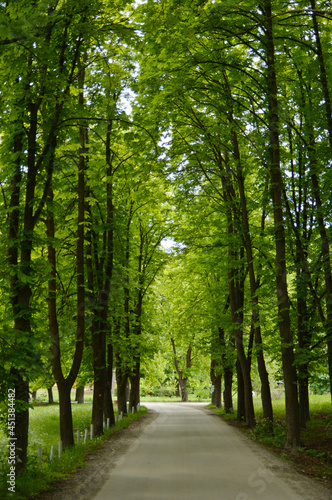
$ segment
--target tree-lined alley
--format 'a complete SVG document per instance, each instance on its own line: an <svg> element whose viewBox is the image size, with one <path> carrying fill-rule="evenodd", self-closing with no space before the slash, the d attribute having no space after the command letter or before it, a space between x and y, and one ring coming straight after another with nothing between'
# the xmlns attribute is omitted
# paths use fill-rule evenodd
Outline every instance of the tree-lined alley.
<svg viewBox="0 0 332 500"><path fill-rule="evenodd" d="M237 416L253 427L256 422L253 401L253 380L259 380L264 416L273 432L270 380L284 382L286 402L287 446L295 449L300 443L300 429L310 417L309 386L332 391L331 159L332 149L331 9L328 1L217 0L125 2L55 0L27 2L22 0L0 3L0 113L0 164L1 352L1 404L5 410L8 387L16 388L18 470L27 467L29 411L29 391L33 387L58 384L60 403L60 434L65 448L74 444L70 397L71 387L94 381L92 420L96 434L103 434L103 420L114 417L111 391L113 371L116 370L118 410L127 413L128 385L130 408L140 402L140 379L148 386L150 377L158 385L176 377L183 401L187 399L190 380L212 380L214 404L232 410L232 386L237 388ZM169 237L175 243L172 251L164 249Z"/></svg>

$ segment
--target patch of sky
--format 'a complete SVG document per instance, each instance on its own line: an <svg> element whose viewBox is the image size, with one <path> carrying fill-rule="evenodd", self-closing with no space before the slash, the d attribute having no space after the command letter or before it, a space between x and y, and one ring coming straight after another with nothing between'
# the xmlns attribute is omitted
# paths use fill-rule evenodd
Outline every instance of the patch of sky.
<svg viewBox="0 0 332 500"><path fill-rule="evenodd" d="M185 244L180 242L176 242L173 238L167 237L163 239L162 238L161 245L162 247L166 252L171 253L175 253L185 248L186 246Z"/></svg>

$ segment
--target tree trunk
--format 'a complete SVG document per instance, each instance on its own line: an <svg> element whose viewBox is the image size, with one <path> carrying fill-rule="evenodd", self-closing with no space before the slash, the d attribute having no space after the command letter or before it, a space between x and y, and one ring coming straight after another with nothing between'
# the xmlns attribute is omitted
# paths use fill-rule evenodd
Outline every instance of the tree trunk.
<svg viewBox="0 0 332 500"><path fill-rule="evenodd" d="M224 389L223 394L224 408L226 413L230 413L233 409L232 390L233 377L233 373L232 369L228 367L224 367Z"/></svg>
<svg viewBox="0 0 332 500"><path fill-rule="evenodd" d="M273 411L271 394L268 373L266 367L264 358L263 345L261 333L259 304L257 295L258 287L258 283L256 279L254 267L254 258L253 254L247 207L243 174L237 136L233 131L233 142L236 162L237 164L237 178L239 189L242 218L242 222L244 230L244 243L246 251L250 285L250 292L252 308L252 327L254 331L254 338L256 347L258 370L261 383L261 395L263 410L263 418L273 422Z"/></svg>
<svg viewBox="0 0 332 500"><path fill-rule="evenodd" d="M220 408L221 408L222 404L222 392L221 388L222 384L222 377L221 373L217 374L216 371L218 364L216 360L212 359L211 362L211 366L210 375L212 386L212 393L211 402L215 407Z"/></svg>
<svg viewBox="0 0 332 500"><path fill-rule="evenodd" d="M255 416L252 395L252 385L248 360L245 354L243 342L243 315L244 293L244 278L243 263L244 251L243 246L238 243L234 236L235 234L234 225L238 222L239 218L238 212L236 206L236 198L234 189L231 179L231 171L228 153L225 153L224 164L225 162L225 170L220 164L220 168L224 175L222 177L222 183L226 204L226 212L228 231L228 272L229 294L230 305L237 357L241 367L244 393L246 422L249 427L255 427ZM237 268L234 263L238 263Z"/></svg>
<svg viewBox="0 0 332 500"><path fill-rule="evenodd" d="M180 380L176 379L175 395L176 397L180 397L181 396L180 391L180 386L179 381Z"/></svg>
<svg viewBox="0 0 332 500"><path fill-rule="evenodd" d="M50 388L47 389L48 393L48 402L49 404L53 404L54 402L53 394L53 390L51 386Z"/></svg>
<svg viewBox="0 0 332 500"><path fill-rule="evenodd" d="M85 162L84 155L85 151L83 138L80 133L80 150L78 178L78 209L76 255L77 279L76 277L77 297L76 341L74 354L71 367L68 375L65 379L62 371L61 360L60 341L56 299L57 295L56 270L56 255L53 242L55 235L53 208L53 191L49 187L48 200L47 227L47 237L49 238L48 251L48 260L51 268L50 277L48 281L48 307L49 329L52 342L50 350L53 375L58 387L59 393L60 417L60 435L64 448L74 446L74 441L70 393L80 368L83 353L85 328L85 279L84 256L84 219L85 183L85 174L84 176Z"/></svg>
<svg viewBox="0 0 332 500"><path fill-rule="evenodd" d="M123 416L128 414L127 413L127 388L128 376L124 371L124 370L119 367L116 369L117 389L117 395L118 413L120 415L122 411Z"/></svg>
<svg viewBox="0 0 332 500"><path fill-rule="evenodd" d="M15 416L15 441L16 461L15 465L17 474L19 473L26 467L27 461L28 436L29 422L29 413L28 408L24 408L23 411L16 411ZM29 400L29 383L22 375L21 371L15 368L11 368L10 373L10 378L14 381L15 399L16 403L20 401L27 403Z"/></svg>
<svg viewBox="0 0 332 500"><path fill-rule="evenodd" d="M72 384L68 383L67 379L63 379L57 382L58 392L59 392L60 422L60 439L62 442L64 448L70 447L74 446L73 423L72 416L71 395Z"/></svg>
<svg viewBox="0 0 332 500"><path fill-rule="evenodd" d="M78 404L84 404L84 385L83 385L76 387L76 395L75 400L77 403Z"/></svg>
<svg viewBox="0 0 332 500"><path fill-rule="evenodd" d="M135 371L134 374L130 375L130 382L131 388L130 392L129 405L130 410L133 408L137 409L140 402L140 362L136 361Z"/></svg>
<svg viewBox="0 0 332 500"><path fill-rule="evenodd" d="M308 323L309 317L307 307L307 302L306 298L307 294L307 279L309 278L300 265L300 259L298 259L297 274L297 307L298 329L298 343L300 358L298 365L299 402L300 406L300 413L301 427L306 427L306 423L310 418L309 393L309 363L308 356L310 356L311 335L308 330Z"/></svg>
<svg viewBox="0 0 332 500"><path fill-rule="evenodd" d="M276 281L278 305L279 328L282 345L282 362L285 386L287 431L286 446L292 448L297 448L300 443L300 417L297 388L297 375L294 363L293 336L291 328L287 282L286 251L286 244L282 205L282 191L283 181L281 173L278 123L279 117L277 96L278 92L275 67L275 51L274 47L271 0L265 0L265 16L266 48L269 114L270 148L270 168L271 186L274 215L274 219L276 254Z"/></svg>
<svg viewBox="0 0 332 500"><path fill-rule="evenodd" d="M94 430L94 435L99 436L103 434L103 423L104 411L105 385L105 367L96 364L99 362L95 362L94 367L94 382L93 395L92 418L92 422Z"/></svg>
<svg viewBox="0 0 332 500"><path fill-rule="evenodd" d="M104 416L106 423L108 418L110 419L110 426L115 425L115 420L113 403L112 396L113 372L113 348L111 342L107 346L107 358L106 381L106 385L104 401Z"/></svg>
<svg viewBox="0 0 332 500"><path fill-rule="evenodd" d="M245 402L245 396L244 383L242 371L240 363L238 359L236 363L237 377L238 392L237 411L237 418L240 422L241 421L246 419Z"/></svg>

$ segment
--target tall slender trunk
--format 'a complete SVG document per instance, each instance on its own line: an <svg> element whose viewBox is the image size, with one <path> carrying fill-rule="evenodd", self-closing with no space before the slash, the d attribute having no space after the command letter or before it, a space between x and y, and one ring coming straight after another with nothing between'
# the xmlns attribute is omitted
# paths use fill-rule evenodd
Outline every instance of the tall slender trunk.
<svg viewBox="0 0 332 500"><path fill-rule="evenodd" d="M77 403L78 404L83 404L84 402L84 385L81 385L76 388L76 393L75 400Z"/></svg>
<svg viewBox="0 0 332 500"><path fill-rule="evenodd" d="M79 371L83 354L85 327L85 280L84 257L85 185L85 128L79 127L79 139L80 145L78 167L78 204L77 227L76 258L76 266L77 272L76 285L77 293L76 297L77 309L76 337L75 350L69 373L65 379L62 371L59 330L56 301L57 290L56 277L56 256L53 242L55 235L53 193L51 186L48 192L48 199L49 203L47 221L47 234L50 242L48 248L48 258L51 268L51 275L48 284L48 304L49 328L52 341L51 350L51 361L53 374L58 387L60 412L60 435L64 448L74 446L71 401L71 390ZM84 71L82 67L79 73L79 106L83 106L84 98L83 94L84 78Z"/></svg>
<svg viewBox="0 0 332 500"><path fill-rule="evenodd" d="M280 163L280 151L278 123L279 119L278 102L277 96L278 92L275 67L275 54L273 34L272 9L270 0L265 0L265 20L267 72L269 123L271 193L273 204L276 253L276 281L278 305L279 328L282 345L282 363L285 387L287 435L286 442L286 447L297 448L300 443L300 417L297 387L297 375L294 363L293 336L291 325L289 307L290 309L287 284L286 245L282 205L282 190L283 182Z"/></svg>
<svg viewBox="0 0 332 500"><path fill-rule="evenodd" d="M104 414L105 422L109 417L111 427L115 424L115 419L113 403L112 396L113 372L113 347L110 341L107 346L107 360L106 383L106 387L104 401Z"/></svg>
<svg viewBox="0 0 332 500"><path fill-rule="evenodd" d="M137 301L135 313L135 318L134 332L136 339L135 351L133 353L134 365L134 369L130 375L130 382L131 386L130 395L130 408L137 408L140 402L140 353L141 331L142 327L141 324L142 318L143 296L144 277L143 260L143 255L145 239L142 226L140 223L140 241L138 261L138 282Z"/></svg>
<svg viewBox="0 0 332 500"><path fill-rule="evenodd" d="M14 136L13 143L13 150L16 157L14 164L14 174L11 183L11 193L8 218L9 224L9 242L7 254L10 267L13 271L10 277L11 301L13 312L15 325L15 329L19 327L17 316L23 308L24 302L20 299L19 294L20 284L17 273L18 261L18 247L17 240L19 232L20 222L20 189L22 175L20 167L21 159L21 154L23 147L23 128L18 119L17 124L17 130ZM27 463L28 432L29 424L29 412L28 408L29 396L29 383L25 376L24 370L20 370L14 367L10 368L10 378L12 382L16 400L22 401L25 406L22 410L16 413L15 430L17 460L16 467L17 473L25 468ZM13 347L15 350L19 348L16 342ZM30 323L26 325L30 331Z"/></svg>
<svg viewBox="0 0 332 500"><path fill-rule="evenodd" d="M218 408L221 408L222 404L222 389L221 391L222 384L222 374L219 372L220 368L218 363L216 359L211 358L211 364L210 375L212 386L212 392L211 403Z"/></svg>
<svg viewBox="0 0 332 500"><path fill-rule="evenodd" d="M262 338L261 334L259 305L257 293L258 289L258 284L255 275L254 262L248 216L243 176L238 146L237 138L235 137L234 145L235 143L236 157L238 158L237 175L240 197L242 217L242 222L244 230L244 242L246 250L248 268L249 272L250 292L252 307L252 323L254 331L254 336L256 347L257 364L261 383L261 395L263 410L263 417L273 422L273 412L271 394L268 374L265 363Z"/></svg>
<svg viewBox="0 0 332 500"><path fill-rule="evenodd" d="M245 395L244 380L240 361L238 358L236 362L237 382L238 389L237 394L237 420L242 421L242 420L246 420L246 408Z"/></svg>
<svg viewBox="0 0 332 500"><path fill-rule="evenodd" d="M228 207L227 214L229 241L228 244L228 255L229 265L228 275L229 287L230 305L237 355L241 370L240 370L242 377L238 378L240 385L243 381L244 398L245 402L245 412L246 424L250 427L255 427L255 416L252 395L252 386L249 363L244 350L243 339L243 314L244 292L244 278L239 273L238 269L234 269L234 264L238 259L242 260L243 255L237 256L234 250L234 234L233 219L230 207ZM224 178L223 184L226 194L229 189ZM228 202L232 201L232 198L228 197ZM242 248L240 252L242 253Z"/></svg>
<svg viewBox="0 0 332 500"><path fill-rule="evenodd" d="M54 402L53 391L52 387L51 387L47 389L48 393L48 402L49 404L53 404Z"/></svg>
<svg viewBox="0 0 332 500"><path fill-rule="evenodd" d="M116 370L117 390L117 397L118 413L123 415L127 415L127 391L128 375L125 369L121 367L121 360L117 359L118 366Z"/></svg>
<svg viewBox="0 0 332 500"><path fill-rule="evenodd" d="M62 371L59 328L57 316L56 295L57 297L56 270L56 256L54 244L55 230L53 210L53 192L50 188L48 198L47 235L49 240L48 251L48 260L51 268L50 277L48 281L48 313L49 329L52 342L50 350L51 356L52 372L58 388L59 394L60 418L60 438L64 447L69 447L74 445L74 440L72 420L71 397L71 390L78 373L83 353L84 333L84 276L77 276L77 320L76 343L71 369L67 377L65 378ZM83 249L84 235L79 227L78 232L79 235L77 243L79 247L78 259L83 259ZM79 198L79 223L83 229L83 225L80 221L84 215L84 211L82 211L82 204L84 208L84 195ZM84 268L81 262L77 262L77 270L84 273ZM81 179L80 186L82 189L82 180L84 185L84 179Z"/></svg>
<svg viewBox="0 0 332 500"><path fill-rule="evenodd" d="M226 413L230 413L233 409L232 389L233 377L233 370L229 367L224 367L224 389L223 394L224 408Z"/></svg>

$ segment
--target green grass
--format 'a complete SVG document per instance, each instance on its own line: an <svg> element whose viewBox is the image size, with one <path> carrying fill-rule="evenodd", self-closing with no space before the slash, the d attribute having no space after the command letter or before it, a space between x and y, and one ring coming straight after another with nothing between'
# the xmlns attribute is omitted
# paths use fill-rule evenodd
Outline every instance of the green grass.
<svg viewBox="0 0 332 500"><path fill-rule="evenodd" d="M170 397L166 396L145 396L141 397L141 402L181 402L181 397L171 396ZM210 398L201 397L193 394L189 394L188 397L189 398L189 402L204 402L208 403L210 400Z"/></svg>
<svg viewBox="0 0 332 500"><path fill-rule="evenodd" d="M284 398L273 399L274 427L272 436L269 427L263 418L263 412L261 399L258 395L253 398L257 425L255 428L248 431L248 435L253 439L268 445L279 447L285 446L284 445L286 438L285 405ZM331 417L328 418L332 427L332 412L331 399L329 395L310 395L310 408L311 420L308 426L315 426L315 422L319 421L319 414L327 414ZM234 403L234 412L227 414L225 413L224 409L216 409L209 405L216 413L220 415L226 420L236 421L236 397ZM244 422L242 427L245 427Z"/></svg>
<svg viewBox="0 0 332 500"><path fill-rule="evenodd" d="M35 406L30 412L29 439L29 454L36 455L39 446L43 447L43 453L49 453L52 445L56 445L60 439L59 428L59 405L50 405L48 406ZM74 432L77 428L82 432L85 428L89 428L91 422L92 406L91 404L85 404L83 405L72 405L73 425Z"/></svg>
<svg viewBox="0 0 332 500"><path fill-rule="evenodd" d="M37 392L37 397L36 399L37 403L40 402L44 402L48 403L48 393L46 389L39 389ZM84 401L87 402L92 402L93 396L93 389L89 390L87 387L84 392ZM55 386L52 391L53 392L53 396L54 402L58 402L59 400L58 390ZM75 402L76 390L74 387L71 391L71 400Z"/></svg>
<svg viewBox="0 0 332 500"><path fill-rule="evenodd" d="M6 499L25 500L32 497L38 493L51 488L51 484L58 479L65 477L72 473L79 467L83 465L86 454L112 435L115 431L129 426L132 421L148 412L143 406L137 413L126 416L113 427L105 431L103 436L94 439L84 444L77 445L70 449L64 451L61 459L57 458L59 435L59 405L49 405L47 406L36 406L30 413L29 443L28 452L28 464L26 472L16 478L16 490L15 494L8 491L7 485L8 464L6 458L6 440L4 434L0 434L0 472L0 499ZM74 431L78 428L82 432L91 425L91 404L72 405ZM42 464L38 462L37 451L40 445L43 450ZM53 461L49 460L51 445L55 446L55 457Z"/></svg>

